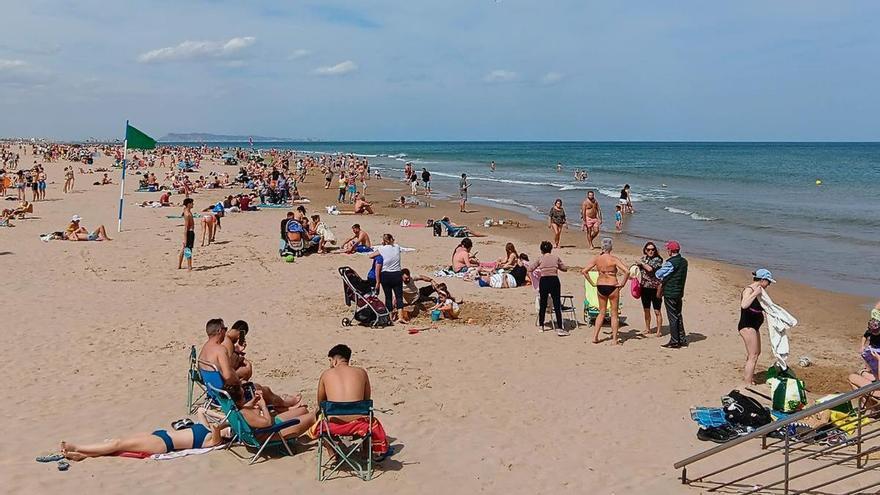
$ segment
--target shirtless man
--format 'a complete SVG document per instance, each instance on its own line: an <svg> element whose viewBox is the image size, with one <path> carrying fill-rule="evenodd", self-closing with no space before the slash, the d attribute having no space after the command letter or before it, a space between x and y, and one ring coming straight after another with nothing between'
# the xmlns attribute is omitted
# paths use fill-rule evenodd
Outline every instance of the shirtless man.
<svg viewBox="0 0 880 495"><path fill-rule="evenodd" d="M355 193L354 212L356 214L374 214L372 207L372 203L368 202L362 197L360 193Z"/></svg>
<svg viewBox="0 0 880 495"><path fill-rule="evenodd" d="M371 399L371 385L366 369L350 366L349 362L353 351L347 346L339 343L328 351L330 367L322 373L319 379L317 394L318 405L325 401L338 402L354 402ZM385 432L376 418L371 426L373 439L373 454L380 456L375 460L380 461L394 453L388 447ZM328 421L332 423L345 423L357 420L364 416L358 415L329 416ZM331 458L335 458L335 454L329 445L325 445Z"/></svg>
<svg viewBox="0 0 880 495"><path fill-rule="evenodd" d="M372 252L371 242L368 234L362 230L359 224L354 224L352 227L353 236L348 239L343 245L342 251L348 254L352 254L356 252Z"/></svg>
<svg viewBox="0 0 880 495"><path fill-rule="evenodd" d="M227 330L223 345L231 359L231 363L239 379L243 381L247 381L251 379L253 373L253 369L250 361L245 358L246 336L249 330L249 326L245 320L238 320Z"/></svg>
<svg viewBox="0 0 880 495"><path fill-rule="evenodd" d="M192 250L194 247L195 237L193 213L192 215L193 198L186 198L183 202L184 236L184 242L179 257L178 269L182 269L183 261L186 258L188 271L192 271Z"/></svg>
<svg viewBox="0 0 880 495"><path fill-rule="evenodd" d="M206 325L206 331L208 339L201 349L198 358L200 368L207 371L213 371L209 365L215 367L222 377L224 385L242 383L233 365L231 356L224 344L226 337L227 329L222 319L216 318L208 321ZM254 384L255 388L261 391L266 403L274 407L277 413L298 406L301 401L301 394L291 397L283 397L276 394L268 387Z"/></svg>
<svg viewBox="0 0 880 495"><path fill-rule="evenodd" d="M583 229L586 233L588 243L591 249L598 249L594 244L594 239L599 235L599 228L602 222L602 213L598 202L595 198L594 191L590 190L582 204L581 211L581 217L583 221Z"/></svg>

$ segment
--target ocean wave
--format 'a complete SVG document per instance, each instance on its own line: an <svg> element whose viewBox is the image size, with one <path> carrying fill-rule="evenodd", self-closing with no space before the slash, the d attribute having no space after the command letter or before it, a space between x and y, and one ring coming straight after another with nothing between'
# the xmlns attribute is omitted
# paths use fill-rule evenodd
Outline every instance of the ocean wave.
<svg viewBox="0 0 880 495"><path fill-rule="evenodd" d="M369 158L375 158L379 156L380 155L374 154L366 154L350 153L354 156Z"/></svg>
<svg viewBox="0 0 880 495"><path fill-rule="evenodd" d="M687 210L671 207L668 206L663 209L674 214L679 214L689 216L691 219L699 221L715 221L719 218L708 217L701 215L698 213Z"/></svg>
<svg viewBox="0 0 880 495"><path fill-rule="evenodd" d="M472 199L486 201L510 206L514 206L527 209L534 212L540 214L544 213L538 208L532 205L524 203L519 202L511 199L505 198L493 198L476 196Z"/></svg>
<svg viewBox="0 0 880 495"><path fill-rule="evenodd" d="M407 157L408 155L404 153L398 153L400 154L384 155L382 156L386 156L389 158L391 158L398 159Z"/></svg>

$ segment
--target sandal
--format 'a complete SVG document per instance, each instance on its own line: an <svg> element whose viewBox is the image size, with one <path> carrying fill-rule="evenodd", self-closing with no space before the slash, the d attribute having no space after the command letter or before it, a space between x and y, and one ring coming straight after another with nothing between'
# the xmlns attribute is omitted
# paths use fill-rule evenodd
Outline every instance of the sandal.
<svg viewBox="0 0 880 495"><path fill-rule="evenodd" d="M185 429L190 428L195 424L190 418L186 418L182 419L173 422L171 425L174 430L181 430Z"/></svg>
<svg viewBox="0 0 880 495"><path fill-rule="evenodd" d="M55 462L64 459L63 455L59 453L49 454L50 455L40 456L36 457L36 462L44 463Z"/></svg>
<svg viewBox="0 0 880 495"><path fill-rule="evenodd" d="M68 461L64 459L63 459L59 461L57 465L57 469L60 471L66 471L69 469L70 465Z"/></svg>

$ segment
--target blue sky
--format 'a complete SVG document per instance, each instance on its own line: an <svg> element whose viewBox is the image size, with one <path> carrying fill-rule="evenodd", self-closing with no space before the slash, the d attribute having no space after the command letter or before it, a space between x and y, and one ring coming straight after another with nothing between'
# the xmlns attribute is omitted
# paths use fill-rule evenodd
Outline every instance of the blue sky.
<svg viewBox="0 0 880 495"><path fill-rule="evenodd" d="M879 3L870 1L598 2L583 0L304 1L158 0L146 2L32 0L5 5L0 60L0 134L77 139L120 136L125 118L157 137L169 132L204 132L345 140L878 140L880 63Z"/></svg>

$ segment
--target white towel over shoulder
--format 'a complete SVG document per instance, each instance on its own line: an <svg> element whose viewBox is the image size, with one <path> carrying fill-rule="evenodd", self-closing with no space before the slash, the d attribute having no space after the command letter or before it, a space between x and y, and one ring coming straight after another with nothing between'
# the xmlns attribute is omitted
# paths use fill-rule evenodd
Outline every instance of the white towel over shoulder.
<svg viewBox="0 0 880 495"><path fill-rule="evenodd" d="M789 356L789 343L787 334L787 330L797 325L797 320L783 308L774 303L766 292L762 292L759 298L760 303L765 312L769 333L771 345L771 349L777 361L777 365L784 370L788 367L786 361Z"/></svg>

